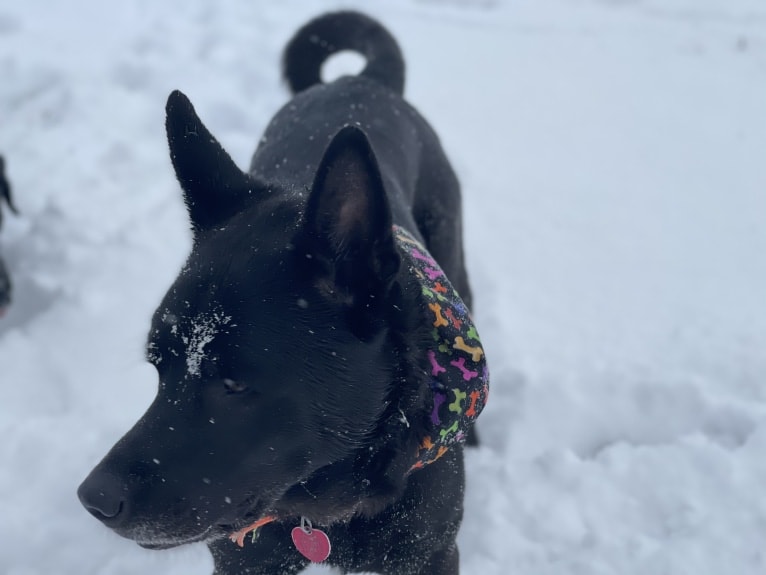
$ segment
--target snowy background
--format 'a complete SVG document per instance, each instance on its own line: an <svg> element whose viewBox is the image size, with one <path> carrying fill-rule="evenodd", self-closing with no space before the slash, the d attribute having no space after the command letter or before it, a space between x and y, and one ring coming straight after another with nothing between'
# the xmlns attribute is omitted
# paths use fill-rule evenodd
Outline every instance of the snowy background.
<svg viewBox="0 0 766 575"><path fill-rule="evenodd" d="M439 131L464 184L467 245L477 316L493 371L492 401L478 424L485 444L468 455L467 514L460 537L463 574L757 575L766 572L766 5L761 0L381 0L353 4L382 19L400 40L408 63L406 94ZM167 152L163 125L165 98L180 87L240 166L245 167L267 120L286 99L277 63L285 41L306 19L340 3L314 0L246 1L30 0L0 4L0 144L22 216L6 218L0 245L16 282L16 304L0 323L0 569L3 575L211 574L213 564L203 545L151 553L109 532L81 508L74 490L90 469L147 407L155 391L155 373L143 362L143 344L151 313L191 247L187 221Z"/></svg>

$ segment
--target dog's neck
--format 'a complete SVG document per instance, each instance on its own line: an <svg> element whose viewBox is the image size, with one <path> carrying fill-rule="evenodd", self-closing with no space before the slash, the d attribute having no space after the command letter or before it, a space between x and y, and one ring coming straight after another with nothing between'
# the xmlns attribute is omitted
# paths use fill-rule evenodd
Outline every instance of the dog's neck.
<svg viewBox="0 0 766 575"><path fill-rule="evenodd" d="M470 428L487 402L489 387L489 376L483 349L468 309L439 266L421 242L403 228L394 225L394 236L402 256L405 272L413 276L420 292L417 299L423 302L425 314L432 324L431 337L419 352L430 390L427 408L430 412L427 426L417 448L408 459L405 455L403 465L396 464L393 468L401 471L372 480L366 476L354 477L354 469L367 469L371 460L379 456L391 457L381 449L365 449L354 456L319 470L305 481L289 490L274 513L232 534L229 538L242 546L246 535L260 526L281 517L308 517L320 524L329 525L339 520L347 519L361 512L373 516L401 494L406 476L442 457L450 448L464 441ZM355 490L359 490L358 497L351 497L352 504L346 510L334 506L328 512L319 501L342 501ZM404 413L396 417L397 427L410 425Z"/></svg>
<svg viewBox="0 0 766 575"><path fill-rule="evenodd" d="M441 268L421 243L403 228L394 225L394 236L404 258L404 264L417 280L432 328L432 342L423 351L432 401L429 433L422 438L413 465L409 468L411 472L437 460L454 444L462 443L488 399L489 377L484 351L469 311L458 293L451 284Z"/></svg>

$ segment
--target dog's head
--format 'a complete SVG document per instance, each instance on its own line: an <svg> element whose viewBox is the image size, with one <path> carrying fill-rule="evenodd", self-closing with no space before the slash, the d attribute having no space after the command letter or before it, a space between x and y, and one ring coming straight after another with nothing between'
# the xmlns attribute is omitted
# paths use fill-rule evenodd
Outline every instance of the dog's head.
<svg viewBox="0 0 766 575"><path fill-rule="evenodd" d="M148 547L159 548L221 537L266 514L305 513L288 495L314 475L348 460L350 470L378 431L384 412L392 410L390 395L404 351L396 348L394 333L407 322L399 276L400 259L392 235L391 215L376 161L365 135L357 128L345 127L330 141L314 178L304 189L287 190L268 187L239 170L201 122L186 97L175 91L167 102L167 129L172 161L183 192L195 234L190 257L153 316L146 353L160 376L157 397L142 418L112 449L78 489L79 498L90 512L120 534ZM356 502L335 500L324 507L327 521L350 511Z"/></svg>

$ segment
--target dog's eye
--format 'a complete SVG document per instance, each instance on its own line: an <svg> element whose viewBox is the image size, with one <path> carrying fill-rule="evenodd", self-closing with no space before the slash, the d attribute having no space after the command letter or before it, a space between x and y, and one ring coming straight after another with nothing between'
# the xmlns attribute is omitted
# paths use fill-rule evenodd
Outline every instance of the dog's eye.
<svg viewBox="0 0 766 575"><path fill-rule="evenodd" d="M225 389L227 393L240 393L246 390L247 386L244 384L229 378L224 378L222 381Z"/></svg>

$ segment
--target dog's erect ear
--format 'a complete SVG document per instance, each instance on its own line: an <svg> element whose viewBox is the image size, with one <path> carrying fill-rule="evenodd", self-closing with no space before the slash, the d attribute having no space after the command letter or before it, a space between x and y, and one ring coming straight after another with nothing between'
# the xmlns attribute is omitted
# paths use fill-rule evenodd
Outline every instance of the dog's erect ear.
<svg viewBox="0 0 766 575"><path fill-rule="evenodd" d="M188 98L177 89L169 95L166 107L166 129L171 159L179 182L184 191L184 197L195 231L208 229L240 210L253 184L248 175L241 171L200 120Z"/></svg>
<svg viewBox="0 0 766 575"><path fill-rule="evenodd" d="M333 272L335 285L344 294L350 296L355 304L369 305L369 299L378 297L387 290L399 268L400 260L394 244L391 213L377 161L367 137L360 128L348 126L340 130L330 143L319 166L306 207L305 231L311 242L309 249L317 256L328 263Z"/></svg>

